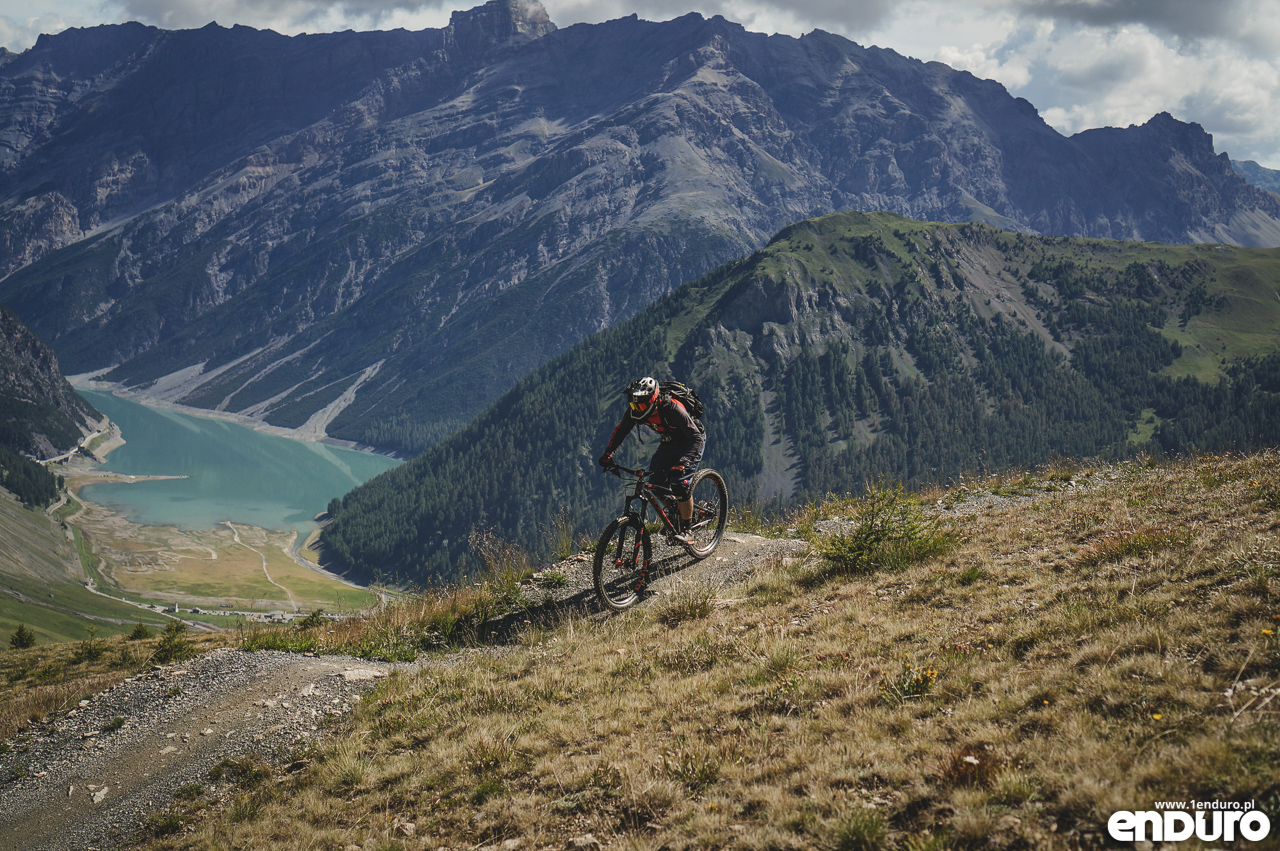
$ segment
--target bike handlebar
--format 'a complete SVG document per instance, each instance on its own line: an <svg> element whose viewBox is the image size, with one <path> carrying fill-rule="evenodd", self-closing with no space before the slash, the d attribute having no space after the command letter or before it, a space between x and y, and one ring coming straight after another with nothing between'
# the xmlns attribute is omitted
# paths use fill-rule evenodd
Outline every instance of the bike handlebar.
<svg viewBox="0 0 1280 851"><path fill-rule="evenodd" d="M611 473L620 478L623 472L627 473L637 478L644 478L645 472L644 468L634 469L627 468L620 465L611 463L604 468L605 473Z"/></svg>

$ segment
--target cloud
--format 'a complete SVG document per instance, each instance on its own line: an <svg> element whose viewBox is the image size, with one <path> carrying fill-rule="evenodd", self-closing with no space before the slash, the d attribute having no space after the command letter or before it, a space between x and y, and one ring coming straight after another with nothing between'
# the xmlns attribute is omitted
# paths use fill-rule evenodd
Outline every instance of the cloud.
<svg viewBox="0 0 1280 851"><path fill-rule="evenodd" d="M1138 20L1139 7L1163 5L1131 2L1104 4L1112 8L1053 19L1036 13L1010 26L990 28L989 36L968 44L942 44L934 58L981 75L995 78L1036 105L1047 122L1068 135L1091 127L1139 125L1164 110L1185 121L1198 123L1215 136L1215 147L1237 159L1255 159L1273 167L1280 166L1280 131L1270 119L1280 105L1280 63L1274 50L1261 53L1242 48L1240 40L1227 37L1239 28L1236 23L1207 26L1204 32L1191 33L1195 12L1148 21ZM1012 4L987 4L987 14L1015 12ZM1101 7L1104 3L1056 3L1054 7ZM1237 12L1255 3L1228 3ZM1173 33L1174 23L1188 31L1185 37ZM1035 8L1042 11L1050 4L1038 3Z"/></svg>
<svg viewBox="0 0 1280 851"><path fill-rule="evenodd" d="M707 17L720 15L753 31L799 35L820 28L847 35L872 29L894 14L897 4L891 0L867 0L851 3L845 0L716 0L542 0L550 16L559 26L582 22L594 23L633 14L647 20L669 20L695 11Z"/></svg>
<svg viewBox="0 0 1280 851"><path fill-rule="evenodd" d="M1013 0L1013 6L1026 14L1065 23L1077 23L1088 27L1111 28L1139 25L1154 32L1173 36L1187 43L1199 43L1207 39L1224 39L1247 47L1254 52L1274 52L1280 44L1280 5L1274 0Z"/></svg>
<svg viewBox="0 0 1280 851"><path fill-rule="evenodd" d="M76 1L59 4L58 8L20 15L13 13L0 4L0 45L14 52L20 52L30 47L41 33L57 33L70 26L86 26L101 22L96 16L94 6Z"/></svg>
<svg viewBox="0 0 1280 851"><path fill-rule="evenodd" d="M420 19L447 19L446 0L267 0L115 0L112 5L121 10L125 17L168 29L196 28L213 21L226 25L239 24L291 34L304 31L313 32L335 29L373 29L404 25L398 22Z"/></svg>

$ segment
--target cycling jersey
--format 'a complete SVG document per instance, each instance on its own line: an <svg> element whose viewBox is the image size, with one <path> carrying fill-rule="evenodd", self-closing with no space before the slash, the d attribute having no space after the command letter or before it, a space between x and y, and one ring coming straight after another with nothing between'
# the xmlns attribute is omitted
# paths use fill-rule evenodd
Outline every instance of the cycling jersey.
<svg viewBox="0 0 1280 851"><path fill-rule="evenodd" d="M691 448L694 443L700 444L706 440L700 424L691 417L683 405L677 400L660 396L649 415L638 421L627 413L615 428L609 442L606 454L612 455L637 424L643 424L660 435L664 443L689 444Z"/></svg>

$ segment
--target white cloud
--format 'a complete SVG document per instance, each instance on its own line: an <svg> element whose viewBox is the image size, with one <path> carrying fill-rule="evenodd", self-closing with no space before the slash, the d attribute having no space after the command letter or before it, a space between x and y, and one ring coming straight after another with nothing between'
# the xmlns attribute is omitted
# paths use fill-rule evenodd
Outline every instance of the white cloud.
<svg viewBox="0 0 1280 851"><path fill-rule="evenodd" d="M261 0L113 0L111 5L119 9L125 17L169 29L197 28L213 20L225 26L238 24L290 34L348 29L381 29L414 24L420 28L447 24L449 13L442 0L272 0L266 3Z"/></svg>

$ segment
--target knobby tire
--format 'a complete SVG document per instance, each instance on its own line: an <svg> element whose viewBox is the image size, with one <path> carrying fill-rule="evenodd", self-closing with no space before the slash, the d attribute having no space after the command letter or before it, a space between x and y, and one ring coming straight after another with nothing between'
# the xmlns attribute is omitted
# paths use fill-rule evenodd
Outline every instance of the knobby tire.
<svg viewBox="0 0 1280 851"><path fill-rule="evenodd" d="M693 526L690 532L690 543L683 545L687 553L697 559L707 558L717 547L723 536L727 518L728 498L726 485L719 473L711 469L704 469L695 474L690 485L690 490L694 505Z"/></svg>
<svg viewBox="0 0 1280 851"><path fill-rule="evenodd" d="M593 577L597 596L606 607L615 611L623 611L634 605L643 591L648 578L646 574L651 558L651 541L637 517L619 517L604 530L595 550Z"/></svg>

